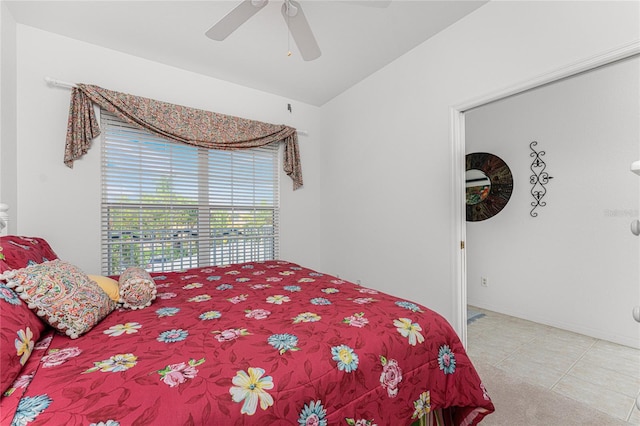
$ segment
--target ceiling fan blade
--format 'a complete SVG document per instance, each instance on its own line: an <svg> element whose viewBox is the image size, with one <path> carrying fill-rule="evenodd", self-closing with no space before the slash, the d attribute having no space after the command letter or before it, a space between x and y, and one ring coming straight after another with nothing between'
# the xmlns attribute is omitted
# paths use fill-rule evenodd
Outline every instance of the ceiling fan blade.
<svg viewBox="0 0 640 426"><path fill-rule="evenodd" d="M233 9L205 33L206 36L214 40L221 41L225 39L240 26L264 7L268 4L268 0L243 0L242 3Z"/></svg>
<svg viewBox="0 0 640 426"><path fill-rule="evenodd" d="M306 61L310 61L316 59L321 56L321 52L316 40L307 21L303 11L299 3L292 0L286 0L283 5L281 11L284 18L287 23L290 32L301 54L302 58Z"/></svg>

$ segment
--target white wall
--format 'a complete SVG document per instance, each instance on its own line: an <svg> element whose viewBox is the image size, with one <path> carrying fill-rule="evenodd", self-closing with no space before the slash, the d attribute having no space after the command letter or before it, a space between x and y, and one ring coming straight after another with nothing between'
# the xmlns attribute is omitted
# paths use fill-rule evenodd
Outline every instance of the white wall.
<svg viewBox="0 0 640 426"><path fill-rule="evenodd" d="M454 280L454 253L459 242L455 240L452 206L452 149L449 111L451 107L523 82L608 50L639 40L638 2L500 2L490 2L324 106L325 133L322 155L322 251L325 270L382 290L413 299L443 314L460 329L454 318L458 301Z"/></svg>
<svg viewBox="0 0 640 426"><path fill-rule="evenodd" d="M16 141L17 137L16 120L16 82L17 76L16 71L16 37L15 33L16 25L13 18L5 4L0 1L0 60L0 202L8 204L10 208L9 213L12 218L6 231L14 234L16 227L15 215L17 217L17 192L16 175L17 171L16 162Z"/></svg>
<svg viewBox="0 0 640 426"><path fill-rule="evenodd" d="M70 90L48 87L42 79L46 76L65 81L95 84L106 88L175 103L268 122L286 124L309 131L310 136L299 138L305 187L293 192L291 181L284 174L281 183L281 224L283 232L281 243L281 257L313 267L319 267L319 246L302 241L316 241L319 237L319 213L316 207L319 188L318 134L318 107L292 102L293 114L287 111L287 99L188 72L18 24L17 29L17 135L17 178L19 215L17 234L46 237L60 257L76 264L91 274L100 270L100 141L95 139L92 149L70 169L63 164L63 158Z"/></svg>
<svg viewBox="0 0 640 426"><path fill-rule="evenodd" d="M68 81L93 83L112 89L271 122L283 122L310 131L310 138L300 138L306 189L291 193L289 182L283 179L282 209L283 257L421 302L452 319L458 302L454 293L453 270L455 247L453 229L450 124L449 107L502 89L640 38L637 2L494 2L487 4L319 109L294 103L294 115L286 113L287 100L18 25L17 143L19 208L18 233L49 237L61 256L73 260L88 270L98 269L99 153L96 147L70 171L62 163L69 92L46 87L42 79L46 75Z"/></svg>
<svg viewBox="0 0 640 426"><path fill-rule="evenodd" d="M466 115L466 152L492 152L508 163L514 177L514 192L504 210L489 220L467 223L468 298L469 304L640 348L640 327L631 319L631 310L640 300L640 240L631 234L628 223L638 218L640 180L628 170L631 162L640 157L640 59L636 57L470 111ZM529 142L538 141L536 149L547 152L542 158L547 164L547 171L554 177L547 186L548 193L542 200L548 205L536 209L537 217L531 217L531 162ZM480 285L480 276L489 278L489 286L485 288Z"/></svg>

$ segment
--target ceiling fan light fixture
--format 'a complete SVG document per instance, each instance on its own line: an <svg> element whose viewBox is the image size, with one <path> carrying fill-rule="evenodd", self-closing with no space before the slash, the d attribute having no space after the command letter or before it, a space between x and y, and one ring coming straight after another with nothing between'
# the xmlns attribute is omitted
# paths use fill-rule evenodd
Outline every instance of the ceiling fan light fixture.
<svg viewBox="0 0 640 426"><path fill-rule="evenodd" d="M282 6L281 11L282 15L286 22L290 33L293 38L304 61L311 61L321 56L321 51L305 16L304 12L299 3L293 0L285 0ZM295 15L291 14L295 8Z"/></svg>
<svg viewBox="0 0 640 426"><path fill-rule="evenodd" d="M283 10L283 14L286 14L286 16L293 17L297 15L298 11L298 7L295 6L290 0L286 0L284 1Z"/></svg>

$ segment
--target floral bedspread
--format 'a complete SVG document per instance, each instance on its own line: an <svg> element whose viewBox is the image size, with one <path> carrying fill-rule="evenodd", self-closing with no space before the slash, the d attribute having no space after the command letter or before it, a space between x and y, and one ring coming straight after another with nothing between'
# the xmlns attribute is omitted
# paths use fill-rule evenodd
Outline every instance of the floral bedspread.
<svg viewBox="0 0 640 426"><path fill-rule="evenodd" d="M281 260L153 274L159 296L150 307L138 310L117 309L85 335L75 340L51 332L38 342L21 376L0 400L1 424L66 425L389 425L430 424L476 424L494 409L481 381L454 331L443 317L425 307Z"/></svg>

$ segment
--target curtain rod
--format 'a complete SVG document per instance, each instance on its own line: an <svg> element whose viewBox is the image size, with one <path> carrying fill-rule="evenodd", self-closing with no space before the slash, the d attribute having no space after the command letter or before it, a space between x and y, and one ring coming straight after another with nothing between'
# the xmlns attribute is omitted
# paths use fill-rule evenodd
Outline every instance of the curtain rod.
<svg viewBox="0 0 640 426"><path fill-rule="evenodd" d="M72 89L70 88L78 87L73 83L67 82L51 78L47 76L43 78L47 84L52 87L58 87ZM308 131L304 130L296 130L298 134L304 136L308 136Z"/></svg>
<svg viewBox="0 0 640 426"><path fill-rule="evenodd" d="M76 85L72 83L67 82L58 80L48 77L44 77L45 82L50 86L54 86L66 88L72 88L76 87Z"/></svg>

